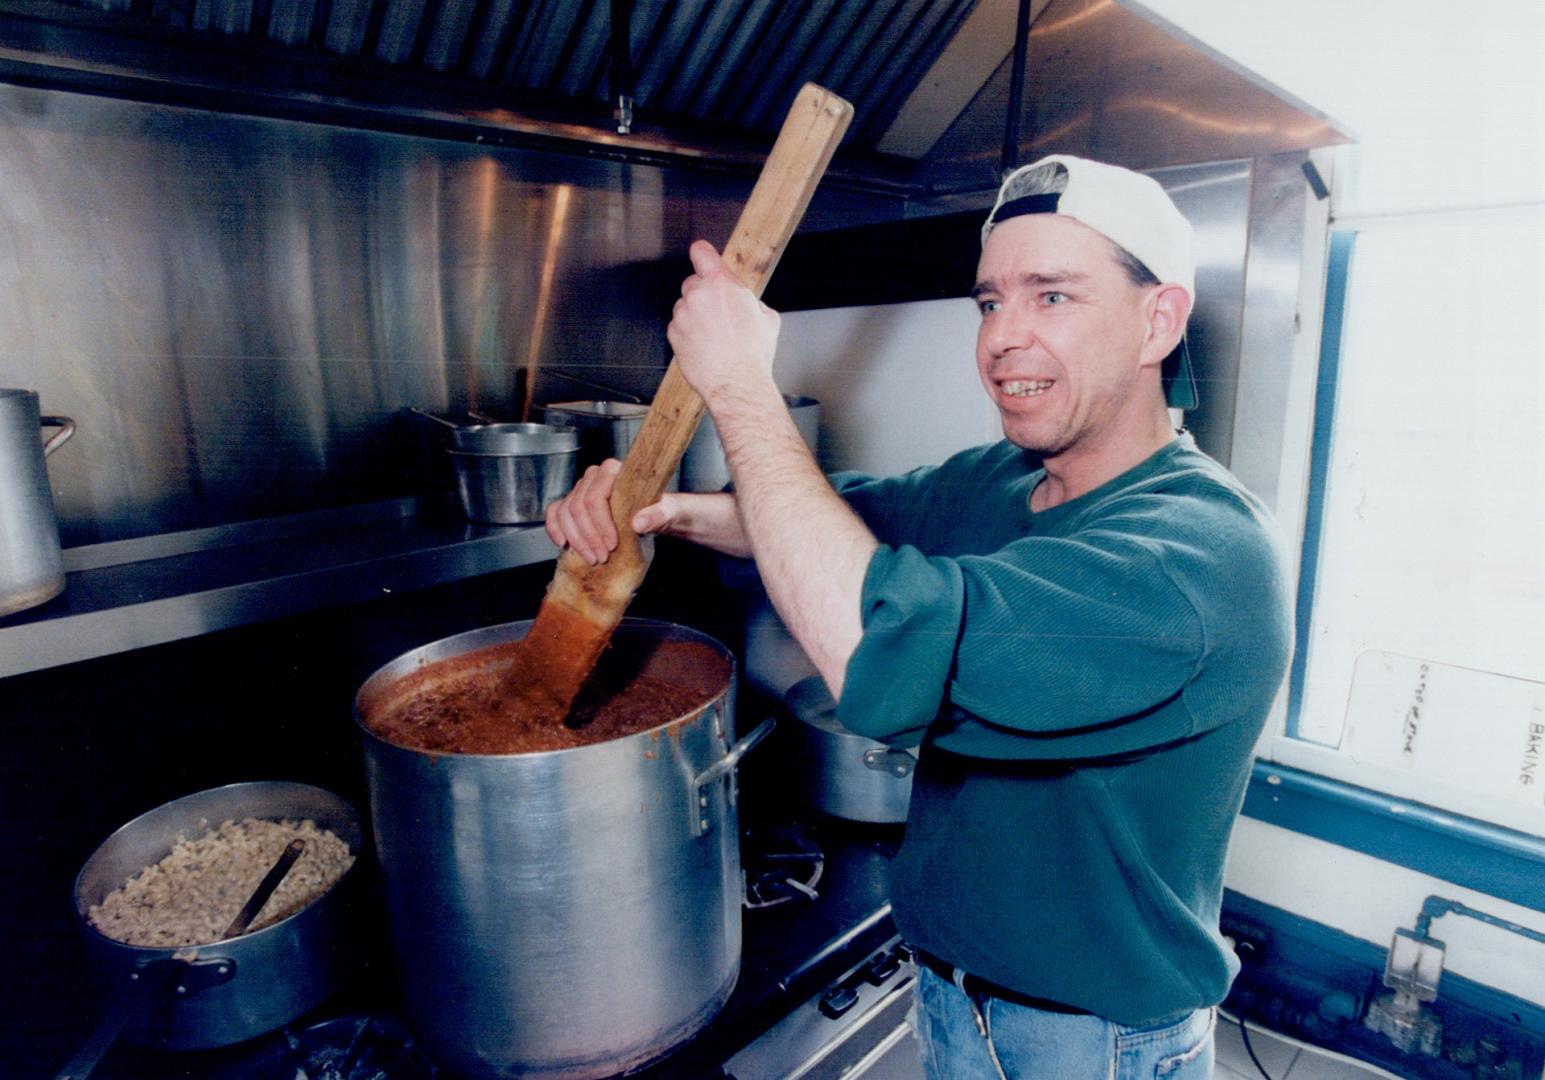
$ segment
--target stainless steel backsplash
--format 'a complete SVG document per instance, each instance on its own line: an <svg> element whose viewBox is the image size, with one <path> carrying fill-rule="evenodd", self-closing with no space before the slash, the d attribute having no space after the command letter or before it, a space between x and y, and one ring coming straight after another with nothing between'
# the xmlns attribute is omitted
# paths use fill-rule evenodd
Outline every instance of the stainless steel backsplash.
<svg viewBox="0 0 1545 1080"><path fill-rule="evenodd" d="M64 543L69 546L418 493L445 483L432 424L407 412L410 406L450 414L470 408L518 419L527 385L537 401L595 397L591 383L642 397L651 394L668 356L663 336L670 287L648 265L701 235L722 243L752 185L748 177L239 116L0 85L0 385L37 389L45 412L73 416L80 434L48 463ZM835 224L899 216L899 206L861 193L822 192L806 222Z"/></svg>

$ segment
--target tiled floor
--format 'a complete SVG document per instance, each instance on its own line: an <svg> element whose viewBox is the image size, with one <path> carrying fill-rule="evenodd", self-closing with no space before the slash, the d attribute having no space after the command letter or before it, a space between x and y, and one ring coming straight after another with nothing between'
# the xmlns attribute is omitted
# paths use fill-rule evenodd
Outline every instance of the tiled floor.
<svg viewBox="0 0 1545 1080"><path fill-rule="evenodd" d="M1308 1050L1252 1029L1249 1037L1256 1056L1272 1080L1366 1080L1383 1074ZM1216 1028L1214 1080L1262 1080L1261 1075L1247 1053L1237 1024L1220 1017Z"/></svg>

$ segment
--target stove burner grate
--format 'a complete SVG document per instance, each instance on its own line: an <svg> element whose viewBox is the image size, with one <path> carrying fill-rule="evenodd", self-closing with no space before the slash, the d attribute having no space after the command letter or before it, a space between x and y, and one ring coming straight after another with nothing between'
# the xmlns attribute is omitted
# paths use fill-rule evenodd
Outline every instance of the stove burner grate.
<svg viewBox="0 0 1545 1080"><path fill-rule="evenodd" d="M239 1075L239 1080L271 1080L275 1077L300 1080L447 1080L399 1021L387 1017L356 1014L334 1018L298 1031L287 1029Z"/></svg>
<svg viewBox="0 0 1545 1080"><path fill-rule="evenodd" d="M757 909L775 906L797 900L812 902L819 899L818 885L824 871L825 861L823 852L799 826L773 828L762 835L756 830L747 830L745 864L747 909Z"/></svg>

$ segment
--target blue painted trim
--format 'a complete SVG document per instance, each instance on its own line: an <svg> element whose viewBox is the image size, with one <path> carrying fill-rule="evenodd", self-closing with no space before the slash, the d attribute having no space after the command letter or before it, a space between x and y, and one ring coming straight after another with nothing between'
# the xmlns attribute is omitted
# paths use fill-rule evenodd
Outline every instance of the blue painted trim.
<svg viewBox="0 0 1545 1080"><path fill-rule="evenodd" d="M1258 958L1264 969L1254 974L1262 978L1284 978L1298 983L1301 990L1319 983L1346 991L1356 999L1359 1016L1366 1008L1370 993L1381 990L1387 948L1226 888L1223 901L1222 929L1242 940L1260 938L1259 931L1265 931L1265 956ZM1530 1001L1445 970L1440 980L1439 1006L1459 1008L1493 1018L1502 1023L1522 1030L1535 1040L1545 1040L1545 1005Z"/></svg>
<svg viewBox="0 0 1545 1080"><path fill-rule="evenodd" d="M1320 354L1315 402L1305 526L1296 603L1295 649L1290 672L1286 735L1298 739L1304 681L1311 639L1311 615L1319 565L1324 507L1333 436L1349 272L1357 234L1351 231L1336 231L1331 233Z"/></svg>
<svg viewBox="0 0 1545 1080"><path fill-rule="evenodd" d="M1269 762L1257 761L1245 795L1244 815L1341 846L1536 910L1545 912L1545 839Z"/></svg>

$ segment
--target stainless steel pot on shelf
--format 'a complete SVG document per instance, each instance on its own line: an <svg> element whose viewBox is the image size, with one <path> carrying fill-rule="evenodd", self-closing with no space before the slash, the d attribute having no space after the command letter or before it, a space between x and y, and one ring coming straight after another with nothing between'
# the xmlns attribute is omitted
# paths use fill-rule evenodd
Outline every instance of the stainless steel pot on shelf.
<svg viewBox="0 0 1545 1080"><path fill-rule="evenodd" d="M553 403L543 407L543 418L548 424L577 430L580 438L580 468L599 463L608 458L623 458L637 435L648 412L648 405L610 400L579 400Z"/></svg>
<svg viewBox="0 0 1545 1080"><path fill-rule="evenodd" d="M475 755L412 750L380 739L362 722L380 693L421 666L523 638L529 620L459 634L406 653L371 676L356 696L355 714L363 733L373 823L407 1016L428 1049L458 1074L474 1077L524 1076L586 1080L627 1072L661 1056L702 1029L730 996L739 971L743 890L739 858L735 768L740 758L768 732L769 722L736 743L732 736L733 657L710 637L670 624L625 619L611 648L646 652L663 640L707 643L729 662L731 674L721 692L704 709L641 733L572 749L504 755Z"/></svg>
<svg viewBox="0 0 1545 1080"><path fill-rule="evenodd" d="M66 586L57 521L44 459L75 434L75 422L67 417L41 415L38 394L30 390L0 388L0 617L38 605L58 595ZM60 429L45 441L40 441L40 428L53 427Z"/></svg>
<svg viewBox="0 0 1545 1080"><path fill-rule="evenodd" d="M568 492L574 485L579 447L578 433L535 423L498 423L460 427L452 432L452 448L448 450L455 469L458 495L463 511L470 520L496 524L524 524L542 520L547 505Z"/></svg>

